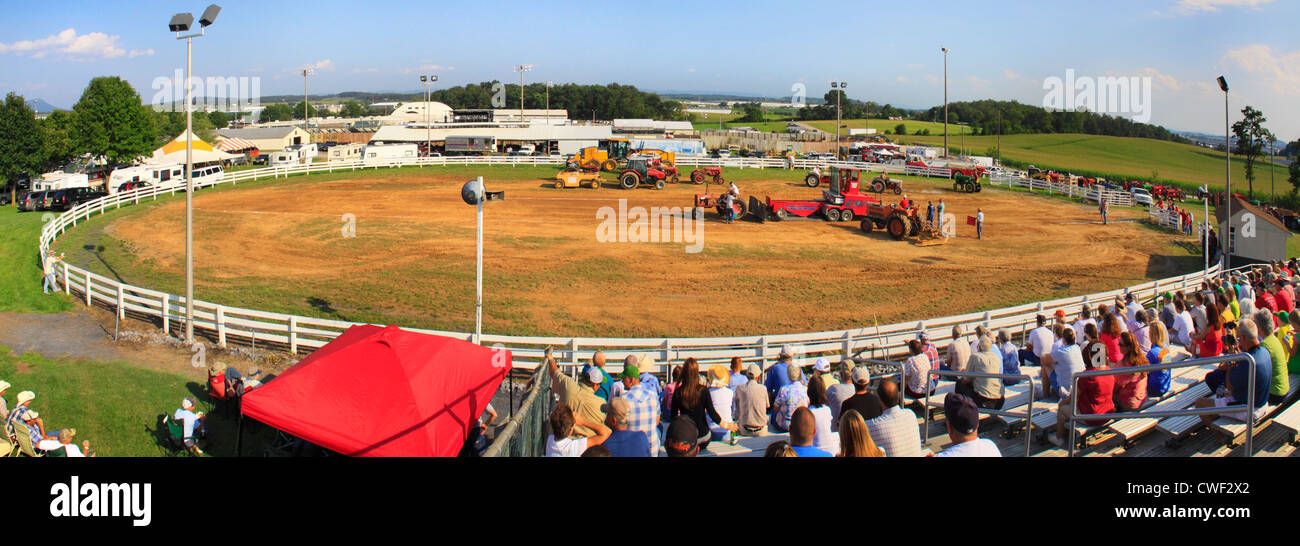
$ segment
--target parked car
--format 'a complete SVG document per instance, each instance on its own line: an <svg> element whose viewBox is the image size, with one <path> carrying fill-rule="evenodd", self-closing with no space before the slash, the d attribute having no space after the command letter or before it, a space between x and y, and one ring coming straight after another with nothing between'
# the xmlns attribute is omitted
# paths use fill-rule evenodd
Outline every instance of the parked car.
<svg viewBox="0 0 1300 546"><path fill-rule="evenodd" d="M44 208L53 211L65 211L84 203L105 196L106 193L85 187L79 187L47 192Z"/></svg>
<svg viewBox="0 0 1300 546"><path fill-rule="evenodd" d="M18 211L35 211L37 207L37 204L41 196L37 195L43 192L25 192L19 194L17 200L17 207Z"/></svg>
<svg viewBox="0 0 1300 546"><path fill-rule="evenodd" d="M1149 207L1155 205L1151 194L1144 188L1135 187L1130 190L1135 202L1140 205Z"/></svg>
<svg viewBox="0 0 1300 546"><path fill-rule="evenodd" d="M256 166L267 166L269 163L269 155L260 155L252 159L252 164Z"/></svg>

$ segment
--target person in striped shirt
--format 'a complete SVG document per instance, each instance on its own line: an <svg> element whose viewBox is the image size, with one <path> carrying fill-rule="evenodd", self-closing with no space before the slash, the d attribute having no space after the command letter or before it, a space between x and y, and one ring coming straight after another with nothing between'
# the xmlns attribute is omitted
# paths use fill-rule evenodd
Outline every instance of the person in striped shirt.
<svg viewBox="0 0 1300 546"><path fill-rule="evenodd" d="M624 388L623 398L630 404L627 414L627 430L644 432L649 441L650 449L650 456L655 457L659 448L658 433L660 418L658 398L656 393L641 384L639 368L635 365L625 365L620 377Z"/></svg>

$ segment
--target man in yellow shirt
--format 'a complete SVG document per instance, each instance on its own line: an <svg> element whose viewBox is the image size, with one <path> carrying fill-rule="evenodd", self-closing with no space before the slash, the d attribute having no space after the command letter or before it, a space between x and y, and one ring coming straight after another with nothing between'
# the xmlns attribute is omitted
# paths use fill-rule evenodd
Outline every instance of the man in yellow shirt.
<svg viewBox="0 0 1300 546"><path fill-rule="evenodd" d="M590 368L580 381L569 377L559 371L556 361L550 356L549 349L546 358L548 368L552 381L552 389L559 396L560 402L570 408L583 422L594 423L602 423L605 419L603 408L604 401L595 394L604 381L604 374L600 369L594 366ZM596 432L587 427L575 425L572 432L573 436L590 437L595 436Z"/></svg>

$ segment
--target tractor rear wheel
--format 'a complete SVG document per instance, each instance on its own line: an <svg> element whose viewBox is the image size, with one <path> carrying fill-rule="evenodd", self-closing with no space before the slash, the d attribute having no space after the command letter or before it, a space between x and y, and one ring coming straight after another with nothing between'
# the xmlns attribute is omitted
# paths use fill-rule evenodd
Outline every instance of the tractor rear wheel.
<svg viewBox="0 0 1300 546"><path fill-rule="evenodd" d="M837 209L827 209L825 212L825 216L827 220L832 222L836 222L840 220L840 211Z"/></svg>
<svg viewBox="0 0 1300 546"><path fill-rule="evenodd" d="M616 161L612 159L607 159L602 165L603 170L608 171L613 171L617 169L618 165Z"/></svg>
<svg viewBox="0 0 1300 546"><path fill-rule="evenodd" d="M887 229L890 236L896 240L901 240L906 237L911 228L909 220L900 214L895 214L890 217L887 223Z"/></svg>
<svg viewBox="0 0 1300 546"><path fill-rule="evenodd" d="M743 202L737 201L735 204L736 210L737 208L735 219L741 219L746 215L747 211L746 206Z"/></svg>
<svg viewBox="0 0 1300 546"><path fill-rule="evenodd" d="M630 190L635 188L640 184L639 176L634 172L629 172L622 174L619 180L622 188Z"/></svg>
<svg viewBox="0 0 1300 546"><path fill-rule="evenodd" d="M848 222L853 220L854 216L853 211L848 209L843 209L840 214L841 221Z"/></svg>
<svg viewBox="0 0 1300 546"><path fill-rule="evenodd" d="M699 170L697 170L691 173L691 181L696 185L703 184L705 180L705 176L703 172Z"/></svg>
<svg viewBox="0 0 1300 546"><path fill-rule="evenodd" d="M816 187L820 185L820 178L816 174L810 173L805 178L805 182L806 186L811 187Z"/></svg>
<svg viewBox="0 0 1300 546"><path fill-rule="evenodd" d="M868 234L872 232L873 228L873 223L870 219L866 219L861 221L860 226L860 230Z"/></svg>
<svg viewBox="0 0 1300 546"><path fill-rule="evenodd" d="M922 230L922 225L919 218L908 218L909 222L909 230L908 235L912 237L918 236Z"/></svg>
<svg viewBox="0 0 1300 546"><path fill-rule="evenodd" d="M788 215L788 213L783 209L778 209L775 213L777 218L780 220L786 220Z"/></svg>
<svg viewBox="0 0 1300 546"><path fill-rule="evenodd" d="M664 180L662 179L657 179L655 182L655 188L659 190L660 190L664 189L665 185Z"/></svg>
<svg viewBox="0 0 1300 546"><path fill-rule="evenodd" d="M982 185L979 183L975 183L974 188L974 192L978 192L982 191Z"/></svg>

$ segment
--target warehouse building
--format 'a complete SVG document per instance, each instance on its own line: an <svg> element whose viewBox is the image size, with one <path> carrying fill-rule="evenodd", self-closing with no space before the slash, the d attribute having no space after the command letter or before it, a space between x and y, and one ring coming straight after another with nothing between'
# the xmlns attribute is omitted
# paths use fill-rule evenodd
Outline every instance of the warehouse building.
<svg viewBox="0 0 1300 546"><path fill-rule="evenodd" d="M236 138L250 142L258 149L263 152L282 150L290 146L305 144L311 141L310 135L299 126L274 126L270 127L242 128L238 129L231 128L217 129L217 134L221 139Z"/></svg>

